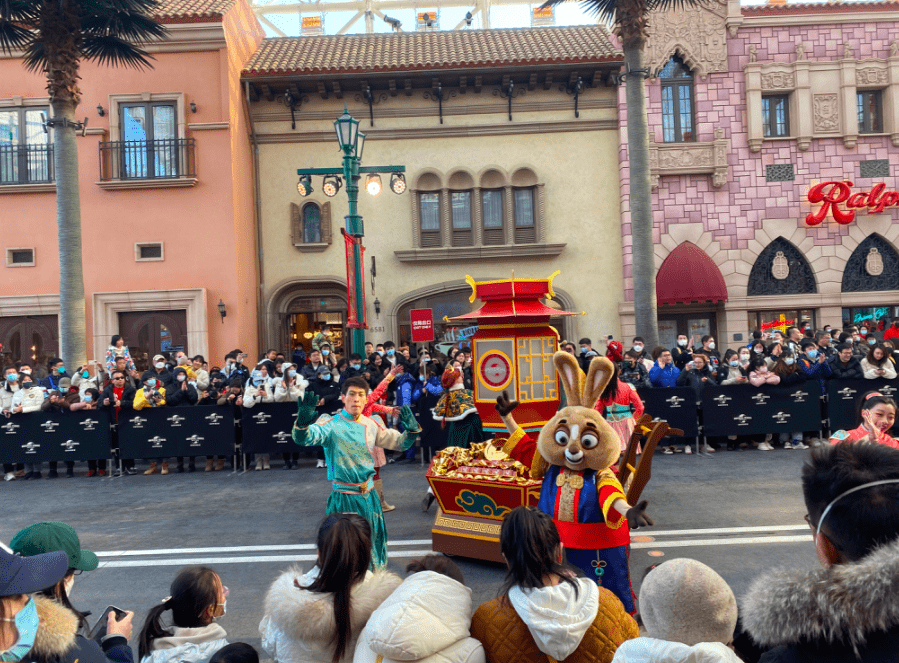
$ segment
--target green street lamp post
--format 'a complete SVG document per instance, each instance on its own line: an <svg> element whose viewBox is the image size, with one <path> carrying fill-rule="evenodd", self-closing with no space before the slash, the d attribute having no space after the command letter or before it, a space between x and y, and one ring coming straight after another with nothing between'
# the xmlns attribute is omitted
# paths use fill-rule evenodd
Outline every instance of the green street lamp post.
<svg viewBox="0 0 899 663"><path fill-rule="evenodd" d="M359 122L352 117L345 106L343 114L334 123L339 146L343 153L342 172L331 169L298 169L297 173L300 178L297 188L300 195L307 196L312 192L311 178L314 174L324 176L322 192L330 198L339 192L341 175L346 185L349 212L345 217L345 229L347 235L360 239L353 244L353 261L347 267L348 282L354 285L353 291L347 294L352 298L356 315L355 325L351 320L352 335L350 348L345 354L362 351L365 343L366 315L364 308L364 281L362 273L362 250L361 239L364 235L363 218L358 213L359 180L362 174L369 174L367 188L372 195L379 195L381 186L379 173L391 173L391 189L398 194L405 192L404 166L378 166L364 167L360 166L366 135L358 131Z"/></svg>

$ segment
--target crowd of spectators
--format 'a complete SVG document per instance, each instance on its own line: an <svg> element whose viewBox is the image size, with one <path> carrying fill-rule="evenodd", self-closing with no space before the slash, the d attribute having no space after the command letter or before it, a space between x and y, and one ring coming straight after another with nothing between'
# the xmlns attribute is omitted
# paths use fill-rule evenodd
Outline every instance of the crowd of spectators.
<svg viewBox="0 0 899 663"><path fill-rule="evenodd" d="M673 348L658 346L648 353L643 338L634 337L628 349L612 338L604 339L606 357L615 363L619 381L627 397L618 401L632 400L631 415L638 418L644 409L637 394L628 394L627 390L655 388L688 387L694 389L698 401L705 386L750 385L754 387L769 385L791 386L807 381L816 380L823 394L828 380L895 379L897 375L895 349L899 336L899 319L882 324L883 330L873 331L864 325L848 325L843 330L827 326L819 330L789 326L785 330L753 331L749 343L722 350L717 347L715 337L711 335L695 336L679 335ZM817 446L823 442L816 431L796 431L780 434L776 441L771 434L757 438L732 436L723 441L709 437L702 450L712 454L724 444L731 450L756 449L769 452L777 442L787 449L808 449L807 441ZM575 355L585 372L593 357L600 355L589 338L581 338L577 348L573 343L563 342L561 348ZM664 453L692 453L687 443L683 448L672 446L664 446ZM621 429L622 445L626 444L629 431Z"/></svg>
<svg viewBox="0 0 899 663"><path fill-rule="evenodd" d="M645 570L634 615L629 614L615 594L566 563L556 524L548 515L532 507L517 507L506 514L500 527L500 547L508 571L496 597L475 608L462 571L449 557L431 554L409 563L405 579L383 568L373 568L371 525L357 513L332 513L321 522L316 538L317 562L306 572L297 566L281 573L259 599L261 647L277 663L544 663L551 660L572 663L788 663L804 661L831 663L895 662L899 646L899 610L895 601L899 580L899 451L878 444L842 443L813 450L802 469L802 489L819 569L789 568L763 571L740 601L716 570L694 559L676 557ZM27 663L135 663L129 641L135 612L112 609L92 624L69 600L79 574L98 569L97 555L83 549L74 528L61 522L42 522L21 530L0 554L0 660ZM180 569L167 591L167 598L147 610L136 638L139 663L259 663L259 654L247 643L230 643L223 623L229 594L224 575L204 565Z"/></svg>

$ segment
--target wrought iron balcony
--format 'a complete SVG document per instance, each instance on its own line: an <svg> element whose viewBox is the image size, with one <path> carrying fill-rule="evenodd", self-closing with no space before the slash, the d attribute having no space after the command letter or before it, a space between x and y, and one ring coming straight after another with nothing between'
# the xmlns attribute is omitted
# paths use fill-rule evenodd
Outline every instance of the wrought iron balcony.
<svg viewBox="0 0 899 663"><path fill-rule="evenodd" d="M195 140L191 138L147 141L123 141L103 142L99 143L100 159L100 181L129 180L155 180L164 179L195 178Z"/></svg>
<svg viewBox="0 0 899 663"><path fill-rule="evenodd" d="M54 179L53 158L53 146L43 144L23 145L0 145L0 186L7 185L41 184L52 183Z"/></svg>

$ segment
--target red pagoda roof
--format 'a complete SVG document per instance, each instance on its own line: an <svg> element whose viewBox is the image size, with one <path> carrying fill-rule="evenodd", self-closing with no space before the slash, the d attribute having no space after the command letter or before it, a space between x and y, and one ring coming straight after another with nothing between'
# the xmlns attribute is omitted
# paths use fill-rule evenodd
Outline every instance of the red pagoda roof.
<svg viewBox="0 0 899 663"><path fill-rule="evenodd" d="M472 288L471 303L480 298L485 305L473 312L449 319L453 321L514 319L521 321L524 317L530 321L548 321L551 316L563 315L568 316L578 314L559 310L547 306L540 300L546 297L553 297L552 281L560 272L556 271L548 279L511 279L492 281L477 282L470 276L466 276L466 281Z"/></svg>

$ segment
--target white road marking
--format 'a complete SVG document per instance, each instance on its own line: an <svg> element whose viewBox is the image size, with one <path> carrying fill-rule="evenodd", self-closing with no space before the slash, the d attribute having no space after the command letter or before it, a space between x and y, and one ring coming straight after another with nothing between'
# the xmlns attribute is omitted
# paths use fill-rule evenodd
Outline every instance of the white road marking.
<svg viewBox="0 0 899 663"><path fill-rule="evenodd" d="M316 561L315 544L296 544L184 548L137 550L95 551L99 558L142 557L157 556L161 559L111 559L101 562L101 567L110 568L228 564L235 563L266 563L307 562ZM733 534L755 534L804 530L808 527L804 525L778 525L654 531L650 528L635 530L632 535L653 537L653 541L633 541L631 549L653 549L687 547L747 545L810 542L812 538L811 532L799 535L784 535L729 537ZM389 556L394 559L416 558L432 553L430 539L391 540L387 543ZM666 536L699 536L708 538L697 538L666 540L654 540ZM297 551L297 554L268 555L254 555L246 553L284 552ZM197 555L215 555L207 557L197 557Z"/></svg>
<svg viewBox="0 0 899 663"><path fill-rule="evenodd" d="M269 545L247 546L188 548L181 548L146 550L99 551L95 553L98 557L140 556L201 554L220 553L267 552L297 550L315 550L316 544L286 544L282 545ZM388 547L396 546L431 545L431 538L422 540L400 540L396 541L388 540Z"/></svg>
<svg viewBox="0 0 899 663"><path fill-rule="evenodd" d="M661 542L656 541L650 542L631 542L631 549L639 549L699 546L712 546L756 544L808 542L813 539L811 532L807 534L792 536L750 537L719 539L700 539L665 541Z"/></svg>
<svg viewBox="0 0 899 663"><path fill-rule="evenodd" d="M317 555L283 555L281 556L235 557L181 558L172 558L148 560L117 560L99 563L100 568L143 567L164 566L211 565L217 565L233 563L239 563L243 564L252 563L299 562L317 561ZM388 551L388 557L392 559L404 558L419 558L434 552L430 549Z"/></svg>

